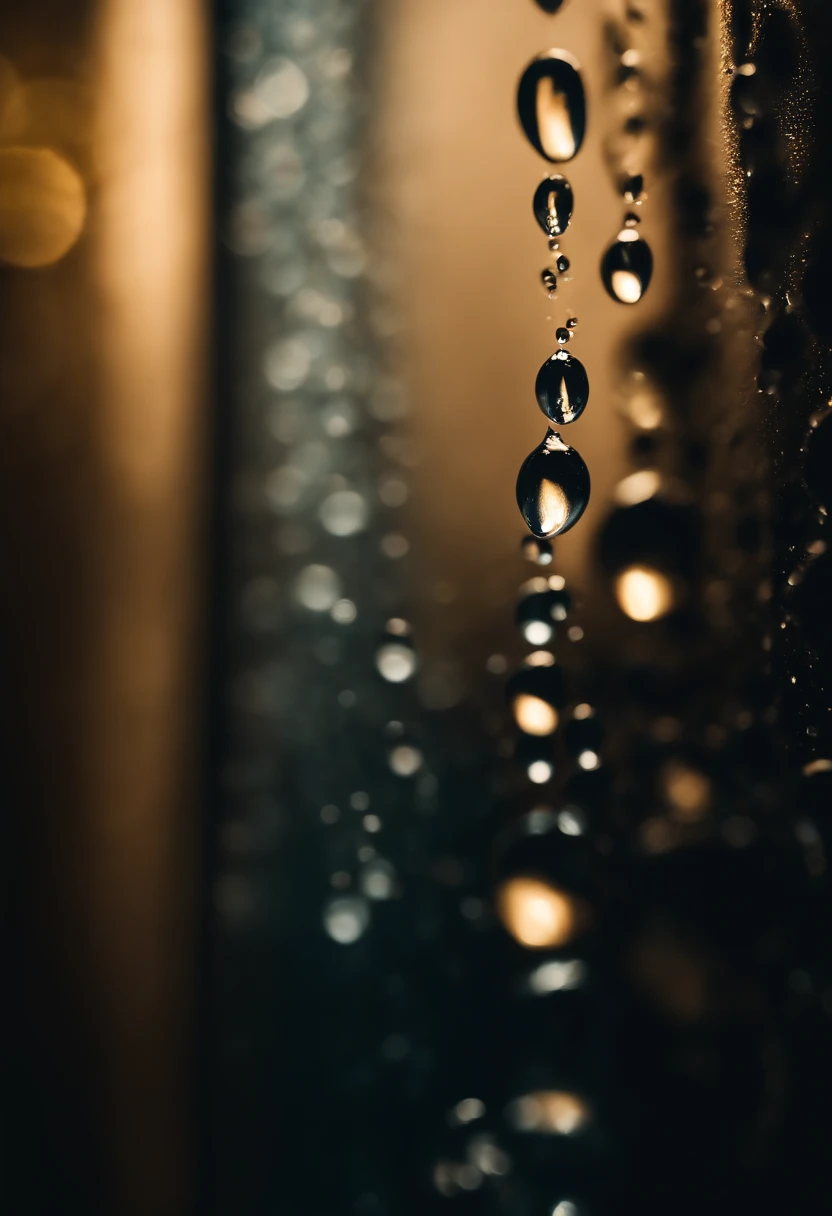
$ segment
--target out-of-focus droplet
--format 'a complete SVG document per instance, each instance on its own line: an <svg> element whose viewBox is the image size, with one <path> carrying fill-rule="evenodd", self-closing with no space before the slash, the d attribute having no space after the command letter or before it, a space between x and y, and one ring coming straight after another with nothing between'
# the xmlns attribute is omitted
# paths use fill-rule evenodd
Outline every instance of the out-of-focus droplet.
<svg viewBox="0 0 832 1216"><path fill-rule="evenodd" d="M0 149L0 261L23 268L45 267L59 261L75 245L84 227L87 209L86 190L79 174L66 160L48 148L15 147Z"/></svg>
<svg viewBox="0 0 832 1216"><path fill-rule="evenodd" d="M626 304L635 304L644 296L652 277L653 259L649 245L631 227L621 231L602 259L601 268L602 280L609 295L618 302Z"/></svg>
<svg viewBox="0 0 832 1216"><path fill-rule="evenodd" d="M415 652L409 642L402 638L398 638L384 643L376 653L376 666L381 676L390 683L403 683L413 676L417 667L417 660Z"/></svg>
<svg viewBox="0 0 832 1216"><path fill-rule="evenodd" d="M526 536L521 543L521 553L525 559L541 566L546 566L551 564L553 560L553 547L550 542L536 537Z"/></svg>
<svg viewBox="0 0 832 1216"><path fill-rule="evenodd" d="M269 61L258 75L254 90L256 97L270 117L282 119L290 117L304 107L310 96L310 88L308 80L302 69L291 60L281 57Z"/></svg>
<svg viewBox="0 0 832 1216"><path fill-rule="evenodd" d="M534 148L550 162L563 163L572 159L580 149L584 137L586 121L586 106L584 88L576 61L564 50L550 50L540 55L528 66L521 79L518 91L518 112L524 131Z"/></svg>
<svg viewBox="0 0 832 1216"><path fill-rule="evenodd" d="M548 14L554 14L558 12L564 4L564 0L534 0L538 7Z"/></svg>
<svg viewBox="0 0 832 1216"><path fill-rule="evenodd" d="M643 197L643 175L638 174L627 177L622 184L621 192L623 197L626 202L631 204L641 200Z"/></svg>
<svg viewBox="0 0 832 1216"><path fill-rule="evenodd" d="M339 537L351 536L361 531L366 527L369 516L369 510L367 500L355 490L338 490L327 496L322 503L319 512L319 516L324 527L331 535Z"/></svg>
<svg viewBox="0 0 832 1216"><path fill-rule="evenodd" d="M512 1124L518 1131L560 1135L572 1135L582 1130L589 1123L590 1113L585 1101L572 1093L557 1091L539 1091L521 1096L511 1103L507 1113Z"/></svg>
<svg viewBox="0 0 832 1216"><path fill-rule="evenodd" d="M667 575L657 569L644 565L632 565L618 572L613 579L614 594L621 610L635 622L650 622L658 620L667 615L675 606L675 593L673 584Z"/></svg>
<svg viewBox="0 0 832 1216"><path fill-rule="evenodd" d="M539 647L547 645L555 635L555 626L565 620L572 605L571 597L559 575L549 579L533 579L522 588L516 611L516 621L526 641L531 645ZM541 661L532 665L550 665ZM531 664L532 655L526 661Z"/></svg>
<svg viewBox="0 0 832 1216"><path fill-rule="evenodd" d="M539 185L533 197L533 211L538 223L545 234L550 237L561 235L569 225L573 214L574 200L572 188L567 179L561 175L555 174L544 179Z"/></svg>
<svg viewBox="0 0 832 1216"><path fill-rule="evenodd" d="M510 934L524 947L539 949L560 947L567 944L577 932L579 917L575 899L567 893L537 878L529 876L519 876L505 880L497 893L497 910L503 924Z"/></svg>
<svg viewBox="0 0 832 1216"><path fill-rule="evenodd" d="M549 268L545 268L541 273L541 281L544 288L550 296L557 290L557 277L554 271Z"/></svg>
<svg viewBox="0 0 832 1216"><path fill-rule="evenodd" d="M369 925L370 917L369 907L365 899L357 897L341 897L329 901L324 910L323 921L326 932L336 942L343 945L355 943L364 933Z"/></svg>
<svg viewBox="0 0 832 1216"><path fill-rule="evenodd" d="M590 494L590 476L586 465L576 450L564 444L558 435L550 429L542 442L525 460L519 472L516 490L518 506L531 533L540 538L552 537L565 532L576 523L586 509Z"/></svg>
<svg viewBox="0 0 832 1216"><path fill-rule="evenodd" d="M389 763L393 772L402 777L412 777L421 769L424 761L423 753L413 745L401 744L392 749L389 754Z"/></svg>
<svg viewBox="0 0 832 1216"><path fill-rule="evenodd" d="M551 960L541 964L529 975L528 984L529 990L535 995L544 995L555 992L572 990L579 987L585 981L587 973L586 965L581 960Z"/></svg>
<svg viewBox="0 0 832 1216"><path fill-rule="evenodd" d="M314 612L329 612L340 598L341 586L340 580L335 571L325 565L311 564L303 569L296 578L294 587L295 597L302 606Z"/></svg>
<svg viewBox="0 0 832 1216"><path fill-rule="evenodd" d="M588 401L589 393L589 382L584 366L577 358L560 349L546 361L538 373L535 388L538 403L543 413L556 425L566 425L580 417Z"/></svg>
<svg viewBox="0 0 832 1216"><path fill-rule="evenodd" d="M559 708L563 702L563 678L561 669L553 664L549 666L524 667L512 677L507 686L507 699L518 728L527 735L542 738L555 733L559 722Z"/></svg>

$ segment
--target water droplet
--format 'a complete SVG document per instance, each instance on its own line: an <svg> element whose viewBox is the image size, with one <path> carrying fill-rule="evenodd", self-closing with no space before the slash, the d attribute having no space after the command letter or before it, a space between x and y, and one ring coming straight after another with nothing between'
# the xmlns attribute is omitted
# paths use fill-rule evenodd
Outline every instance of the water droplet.
<svg viewBox="0 0 832 1216"><path fill-rule="evenodd" d="M566 327L571 330L573 330L577 327L578 321L578 317L570 317L566 323Z"/></svg>
<svg viewBox="0 0 832 1216"><path fill-rule="evenodd" d="M564 327L559 327L556 331L556 339L560 345L564 345L570 341L571 337L570 331Z"/></svg>
<svg viewBox="0 0 832 1216"><path fill-rule="evenodd" d="M639 225L642 218L633 212L626 212L624 219L624 228L633 228Z"/></svg>
<svg viewBox="0 0 832 1216"><path fill-rule="evenodd" d="M634 203L641 200L644 196L643 180L643 176L639 174L627 177L622 184L622 194L625 201L629 203Z"/></svg>
<svg viewBox="0 0 832 1216"><path fill-rule="evenodd" d="M649 245L632 229L623 229L602 259L601 268L602 279L607 292L614 300L626 304L634 304L640 300L649 286L653 268L653 258Z"/></svg>
<svg viewBox="0 0 832 1216"><path fill-rule="evenodd" d="M549 541L530 536L526 536L521 543L521 552L523 557L540 566L550 565L553 560L553 547Z"/></svg>
<svg viewBox="0 0 832 1216"><path fill-rule="evenodd" d="M541 273L541 281L545 290L551 295L557 290L557 276L550 268L546 268Z"/></svg>
<svg viewBox="0 0 832 1216"><path fill-rule="evenodd" d="M296 598L305 608L315 612L326 612L332 609L340 597L341 584L337 574L329 567L318 564L313 564L304 568L297 577L294 588Z"/></svg>
<svg viewBox="0 0 832 1216"><path fill-rule="evenodd" d="M584 365L576 358L559 349L540 369L535 386L537 401L543 413L558 426L574 422L582 413L589 398L589 384Z"/></svg>
<svg viewBox="0 0 832 1216"><path fill-rule="evenodd" d="M535 1L540 9L549 14L554 14L558 12L564 3L564 0L535 0Z"/></svg>
<svg viewBox="0 0 832 1216"><path fill-rule="evenodd" d="M563 675L560 667L553 665L524 667L509 680L507 687L507 699L518 728L525 734L539 739L555 733L559 723L559 708L563 702Z"/></svg>
<svg viewBox="0 0 832 1216"><path fill-rule="evenodd" d="M412 677L416 670L417 662L415 653L411 645L405 640L401 639L394 641L389 641L380 647L376 654L376 665L379 672L384 679L391 683L403 683Z"/></svg>
<svg viewBox="0 0 832 1216"><path fill-rule="evenodd" d="M367 929L370 919L369 906L365 900L357 897L342 897L331 900L324 909L323 922L327 933L332 939L340 944L351 944L357 941Z"/></svg>
<svg viewBox="0 0 832 1216"><path fill-rule="evenodd" d="M519 472L516 491L518 506L532 534L542 538L555 536L570 529L583 514L590 497L590 476L586 465L577 451L565 444L555 432L550 429L543 441L525 460Z"/></svg>
<svg viewBox="0 0 832 1216"><path fill-rule="evenodd" d="M586 107L584 89L576 62L568 52L561 50L549 50L540 55L528 66L521 79L518 91L518 112L525 134L535 149L550 162L561 163L571 160L578 152L583 141L586 122Z"/></svg>
<svg viewBox="0 0 832 1216"><path fill-rule="evenodd" d="M538 223L545 234L550 237L561 235L569 225L573 214L574 198L571 186L567 179L561 175L556 174L542 180L535 192L533 199L533 211Z"/></svg>
<svg viewBox="0 0 832 1216"><path fill-rule="evenodd" d="M348 537L361 531L366 527L369 516L369 509L366 499L355 490L338 490L327 496L319 508L319 517L326 531L337 537Z"/></svg>
<svg viewBox="0 0 832 1216"><path fill-rule="evenodd" d="M556 263L558 271L562 273L566 273L570 267L569 259L564 255L560 255L557 259Z"/></svg>

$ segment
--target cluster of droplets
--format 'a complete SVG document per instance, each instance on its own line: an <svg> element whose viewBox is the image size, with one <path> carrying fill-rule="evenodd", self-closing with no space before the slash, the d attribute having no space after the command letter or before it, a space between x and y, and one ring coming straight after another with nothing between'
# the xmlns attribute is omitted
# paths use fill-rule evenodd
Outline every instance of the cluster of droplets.
<svg viewBox="0 0 832 1216"><path fill-rule="evenodd" d="M652 277L653 267L652 249L640 233L640 210L647 197L644 185L644 136L647 124L642 112L641 97L643 93L643 55L632 28L642 25L644 18L640 9L630 6L627 14L628 20L619 27L612 23L607 31L612 39L617 68L615 76L620 94L622 117L621 128L608 143L608 158L611 162L617 188L625 205L625 212L620 230L602 257L600 270L604 287L611 298L621 304L630 305L638 303L647 291Z"/></svg>
<svg viewBox="0 0 832 1216"><path fill-rule="evenodd" d="M557 349L537 373L536 396L540 409L552 425L540 445L524 461L517 480L517 503L531 534L541 539L561 534L573 526L585 511L590 495L589 471L577 451L563 442L555 429L575 421L585 409L589 395L588 377L581 361L566 351L578 321L571 316L556 331ZM582 146L586 124L586 98L578 64L567 51L550 49L533 60L521 77L517 99L519 120L530 143L550 164L563 164L573 159ZM557 297L559 276L566 276L571 266L559 242L571 223L574 207L574 190L564 175L554 172L542 180L533 194L532 211L547 240L554 264L544 269L540 278L550 300ZM559 5L544 7L554 13Z"/></svg>

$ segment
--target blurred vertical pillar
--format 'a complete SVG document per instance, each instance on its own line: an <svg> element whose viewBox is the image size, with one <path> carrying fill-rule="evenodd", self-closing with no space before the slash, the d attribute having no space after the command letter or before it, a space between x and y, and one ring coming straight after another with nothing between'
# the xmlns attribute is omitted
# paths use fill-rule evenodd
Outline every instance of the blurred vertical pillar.
<svg viewBox="0 0 832 1216"><path fill-rule="evenodd" d="M75 247L55 264L0 269L0 428L0 696L14 942L8 1047L8 1178L14 1211L165 1215L188 1210L197 835L194 774L198 733L201 553L209 187L206 9L198 0L32 0L0 5L0 48L25 88L32 80L63 78L91 98L84 231ZM42 120L18 138L63 150L73 118L65 109L54 139Z"/></svg>

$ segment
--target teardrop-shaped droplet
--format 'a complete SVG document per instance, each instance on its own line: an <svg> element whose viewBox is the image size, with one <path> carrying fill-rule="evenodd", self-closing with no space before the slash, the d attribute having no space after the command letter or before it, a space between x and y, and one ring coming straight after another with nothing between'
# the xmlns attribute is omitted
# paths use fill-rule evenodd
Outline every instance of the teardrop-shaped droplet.
<svg viewBox="0 0 832 1216"><path fill-rule="evenodd" d="M582 413L588 401L589 393L589 384L584 365L576 358L559 349L541 368L536 379L535 391L538 403L543 413L556 425L566 425L576 420Z"/></svg>
<svg viewBox="0 0 832 1216"><path fill-rule="evenodd" d="M652 276L653 258L650 248L646 241L639 237L636 231L628 228L621 231L602 259L601 268L602 279L607 292L614 300L626 304L636 304L647 290Z"/></svg>
<svg viewBox="0 0 832 1216"><path fill-rule="evenodd" d="M572 218L574 203L573 191L567 179L561 175L555 174L544 179L535 192L533 200L533 210L538 223L546 235L551 237L564 233Z"/></svg>
<svg viewBox="0 0 832 1216"><path fill-rule="evenodd" d="M543 538L558 535L570 529L582 515L589 501L590 489L590 476L586 465L576 450L564 444L558 435L550 429L542 442L525 460L519 472L516 491L518 506L529 529L533 535Z"/></svg>
<svg viewBox="0 0 832 1216"><path fill-rule="evenodd" d="M523 129L534 148L550 162L563 163L572 159L580 149L584 137L586 121L586 106L584 88L575 60L567 52L560 50L549 50L540 55L528 66L521 79L518 91L518 112Z"/></svg>

